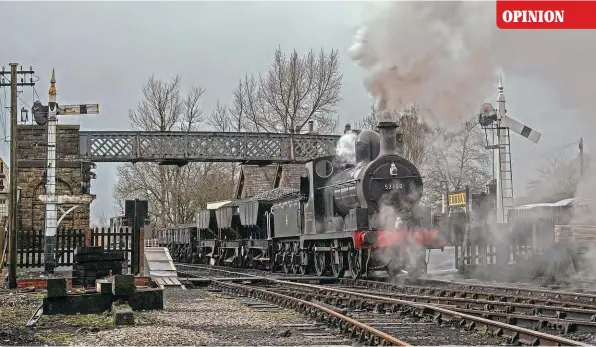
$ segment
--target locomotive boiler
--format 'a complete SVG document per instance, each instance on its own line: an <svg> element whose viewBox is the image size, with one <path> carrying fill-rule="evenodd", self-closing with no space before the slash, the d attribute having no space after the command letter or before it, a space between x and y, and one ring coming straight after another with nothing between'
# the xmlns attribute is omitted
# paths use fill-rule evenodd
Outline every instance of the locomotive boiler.
<svg viewBox="0 0 596 347"><path fill-rule="evenodd" d="M445 246L438 229L431 229L421 223L416 213L422 195L423 183L422 176L415 165L398 153L396 122L379 122L378 131L364 130L359 133L354 144L355 161L347 163L337 156L326 156L313 159L305 164L305 174L301 176L299 189L281 194L261 194L245 201L238 200L218 208L234 209L240 216L237 225L224 225L235 230L234 250L220 250L196 248L196 252L213 257L226 257L228 262L235 261L238 266L264 267L274 271L281 270L287 273L314 273L320 276L330 274L340 278L348 269L354 278L369 274L372 270L385 270L392 274L407 273L415 277L426 269L425 255L427 249ZM200 215L211 216L211 222L202 217L200 228L212 223L219 224L220 220L215 220L213 213L199 212ZM197 245L202 244L199 236ZM221 258L216 263L223 263Z"/></svg>

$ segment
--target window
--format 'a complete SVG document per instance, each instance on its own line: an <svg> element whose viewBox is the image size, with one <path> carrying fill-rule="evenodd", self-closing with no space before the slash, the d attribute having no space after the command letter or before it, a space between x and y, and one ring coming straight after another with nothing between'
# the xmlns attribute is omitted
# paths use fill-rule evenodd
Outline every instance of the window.
<svg viewBox="0 0 596 347"><path fill-rule="evenodd" d="M7 206L6 200L0 200L0 216L6 216L8 215Z"/></svg>

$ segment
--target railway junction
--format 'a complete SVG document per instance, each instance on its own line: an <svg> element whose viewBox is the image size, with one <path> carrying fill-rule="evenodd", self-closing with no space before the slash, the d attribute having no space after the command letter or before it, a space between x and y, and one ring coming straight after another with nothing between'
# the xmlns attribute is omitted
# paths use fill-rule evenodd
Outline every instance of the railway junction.
<svg viewBox="0 0 596 347"><path fill-rule="evenodd" d="M531 255L547 255L554 245L542 242L535 226L509 229L510 237L497 239L482 222L495 211L502 228L509 219L526 213L512 207L505 174L488 186L487 193L474 195L467 189L445 192L444 212L437 221L427 222L405 218L419 202L422 177L417 168L400 154L400 135L395 122L379 122L378 131L366 130L356 133L356 165L340 165L333 159L339 136L292 132L287 134L241 133L87 132L71 126L57 126L57 116L80 113L93 113L91 105L61 106L56 103L55 79L53 74L48 106L37 104L36 125L21 127L18 136L22 144L16 165L21 192L17 201L22 231L10 233L8 261L0 263L8 272L7 289L0 290L0 340L3 345L391 345L588 345L596 343L596 294L574 288L538 287L533 276L519 275L523 265L536 260ZM92 197L89 188L94 162L147 162L182 166L190 162L242 162L240 191L249 185L247 165L275 165L270 189L246 198L239 190L237 199L216 203L197 213L196 223L148 232L148 201L128 199L125 203L125 229L85 229ZM499 118L497 110L484 104L479 122L497 133L496 152L509 157L509 128L537 141L540 136L510 118ZM459 280L441 279L426 259L427 251L449 250ZM370 217L380 210L380 197L387 198L401 214L394 227L379 227ZM569 226L554 241L583 234ZM500 161L497 171L510 172L510 161ZM505 109L500 85L499 110ZM495 117L509 126L488 122ZM282 185L294 179L294 189ZM547 277L552 283L553 273L547 271ZM59 228L61 221L71 229ZM36 142L46 142L45 150ZM499 285L486 279L499 279Z"/></svg>

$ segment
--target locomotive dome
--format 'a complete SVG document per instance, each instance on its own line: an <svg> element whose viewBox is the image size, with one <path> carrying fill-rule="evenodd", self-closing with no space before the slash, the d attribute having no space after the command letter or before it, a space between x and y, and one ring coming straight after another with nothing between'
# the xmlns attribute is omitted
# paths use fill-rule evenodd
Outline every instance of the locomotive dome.
<svg viewBox="0 0 596 347"><path fill-rule="evenodd" d="M369 162L375 159L378 155L380 151L380 137L378 133L372 130L365 129L361 131L358 136L355 143L356 163Z"/></svg>

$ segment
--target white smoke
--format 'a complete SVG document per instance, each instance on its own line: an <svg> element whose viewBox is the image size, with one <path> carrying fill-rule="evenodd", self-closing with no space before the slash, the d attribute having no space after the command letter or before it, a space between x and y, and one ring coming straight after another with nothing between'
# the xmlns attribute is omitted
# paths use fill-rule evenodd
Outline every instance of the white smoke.
<svg viewBox="0 0 596 347"><path fill-rule="evenodd" d="M357 137L356 133L352 131L349 131L339 138L336 148L336 155L338 159L341 164L355 164L356 159L355 152L355 145Z"/></svg>
<svg viewBox="0 0 596 347"><path fill-rule="evenodd" d="M590 103L592 86L596 71L593 67L596 50L588 42L594 42L596 31L565 31L501 30L495 26L496 8L494 1L394 1L378 4L378 11L357 34L355 42L350 50L353 59L359 62L366 72L365 86L382 108L402 110L418 101L423 108L433 111L424 115L426 123L447 127L457 124L463 119L468 119L478 112L480 103L494 98L498 73L502 71L515 76L533 79L553 87L562 98L553 102L555 107L587 108Z"/></svg>
<svg viewBox="0 0 596 347"><path fill-rule="evenodd" d="M501 71L511 76L541 85L548 93L556 96L548 105L561 123L568 121L565 117L568 110L578 111L583 116L582 125L596 133L596 119L593 115L592 97L596 75L596 47L590 43L596 41L596 32L591 30L499 30L496 25L496 7L494 1L394 1L387 3L376 3L377 10L357 33L355 42L350 49L351 56L365 71L365 87L377 101L380 109L402 110L417 102L424 111L421 116L428 124L451 128L476 115L482 102L494 102L498 75ZM596 199L596 175L586 171L580 183L576 196L585 199ZM586 148L596 146L596 138L586 140ZM380 112L380 121L386 113Z"/></svg>

